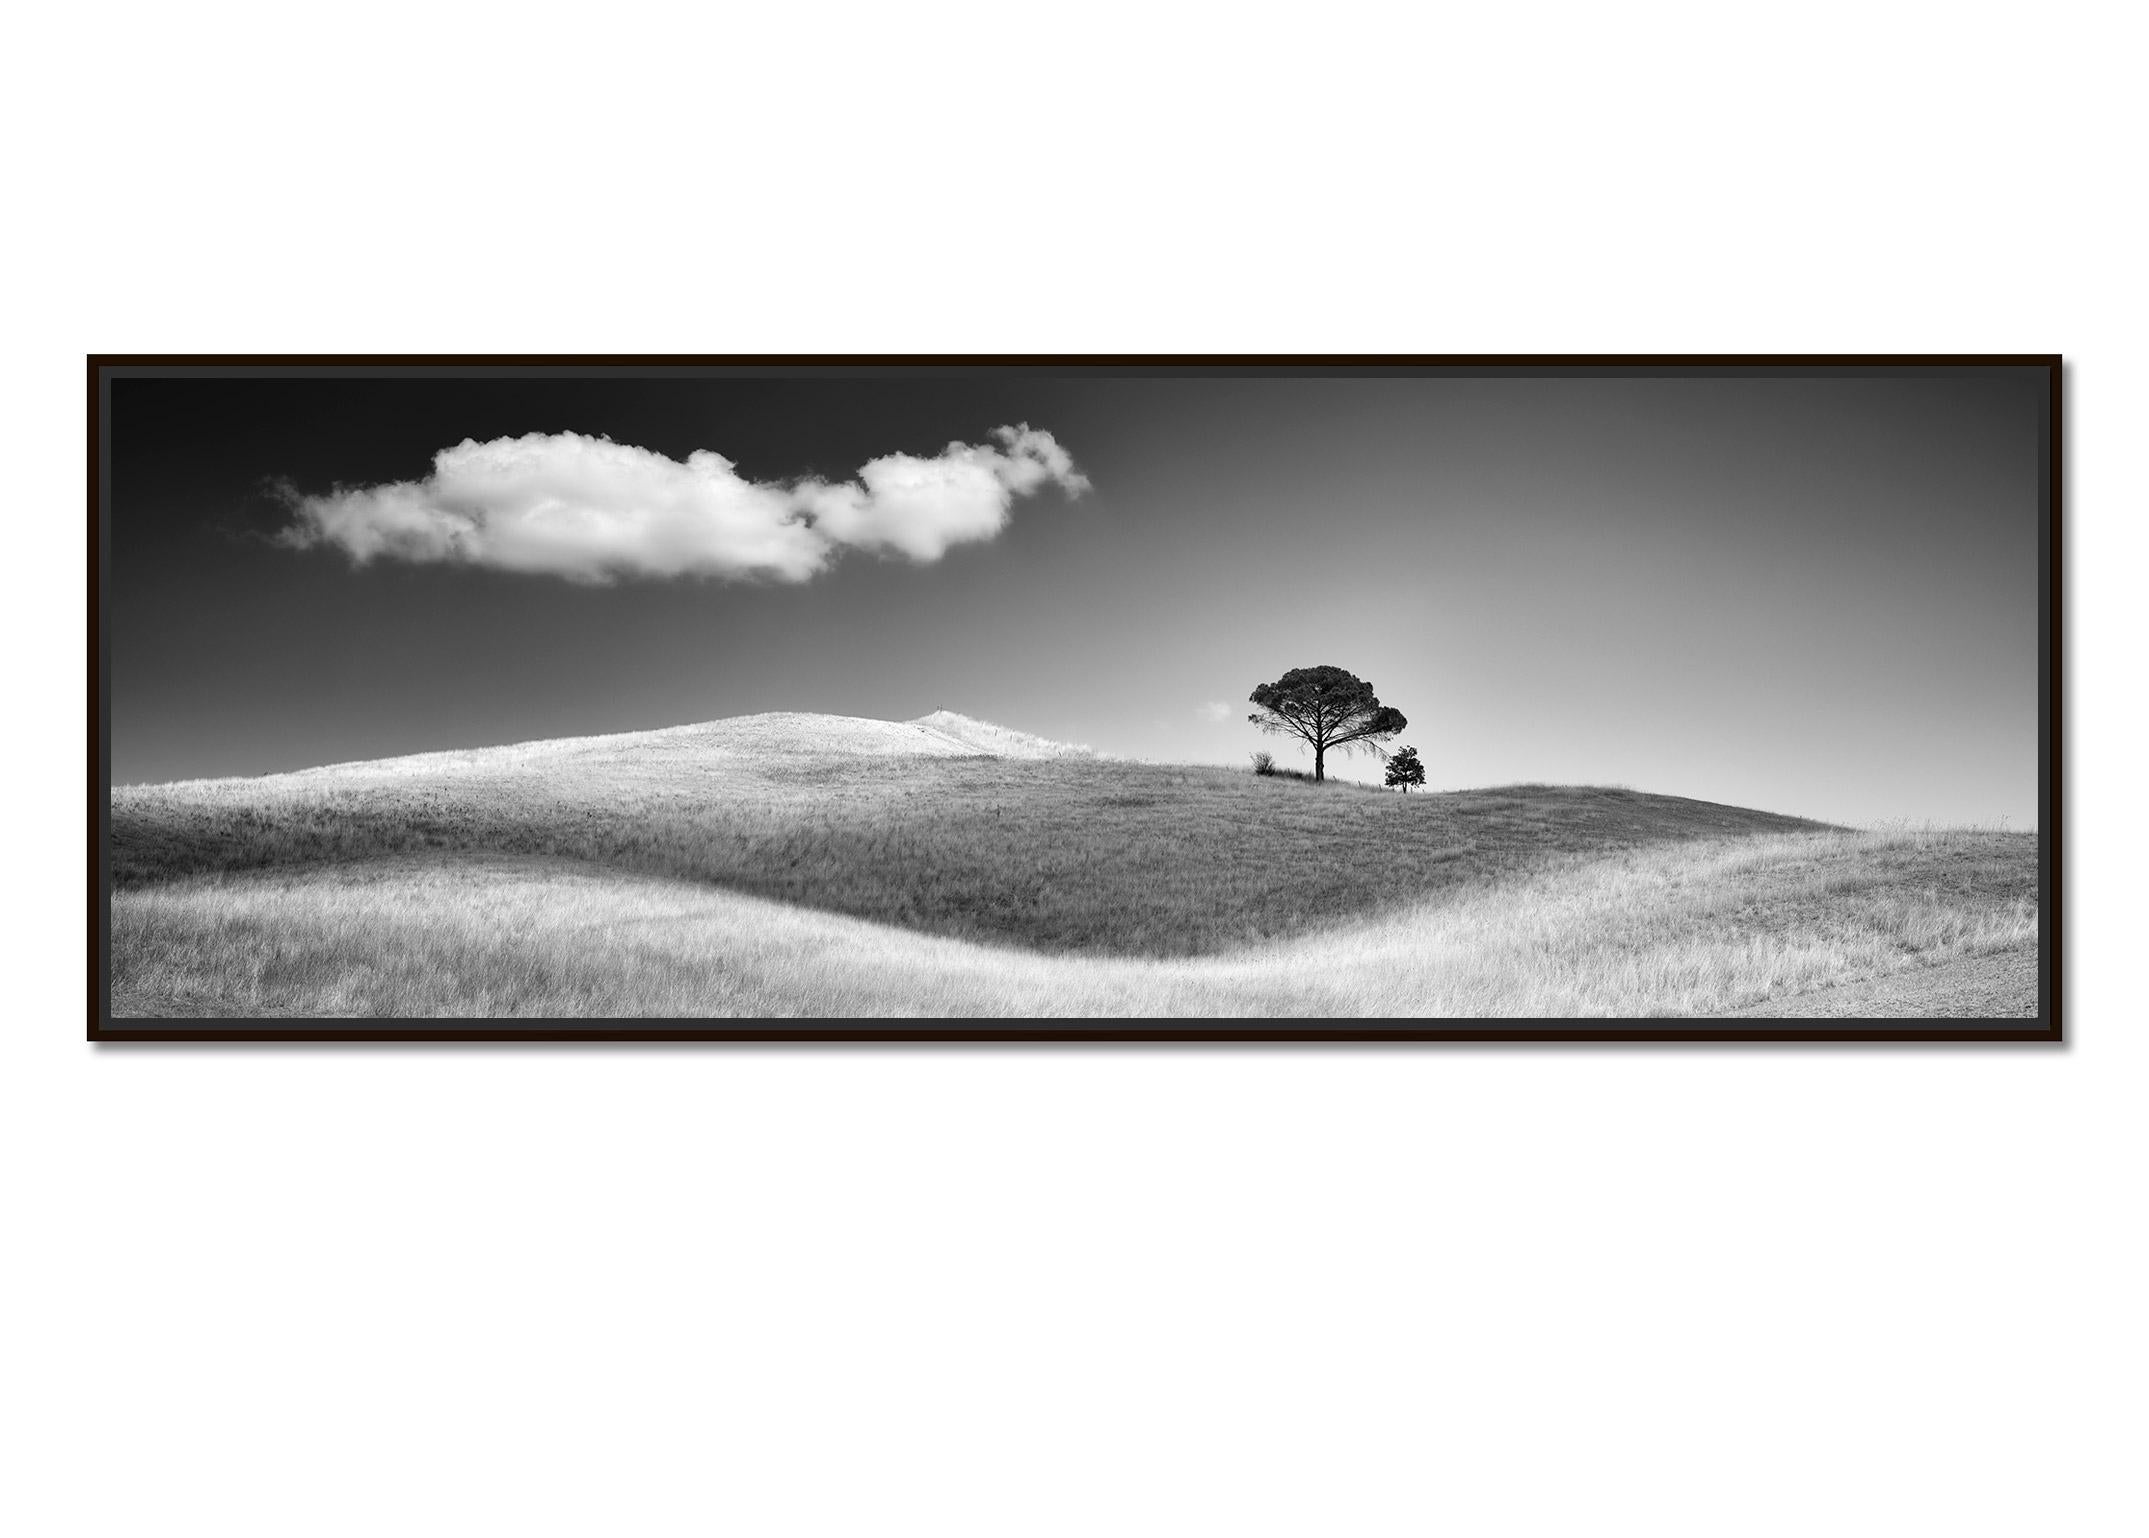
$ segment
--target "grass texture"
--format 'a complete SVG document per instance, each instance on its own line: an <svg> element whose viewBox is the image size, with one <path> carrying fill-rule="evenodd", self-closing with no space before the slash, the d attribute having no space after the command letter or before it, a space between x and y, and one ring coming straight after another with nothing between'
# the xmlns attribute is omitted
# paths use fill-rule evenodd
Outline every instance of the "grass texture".
<svg viewBox="0 0 2149 1538"><path fill-rule="evenodd" d="M336 870L204 877L120 894L113 904L115 1012L176 1015L557 1017L836 1016L1181 1016L1670 1017L1714 1014L1781 995L2034 942L2034 841L2021 834L1828 833L1692 841L1555 861L1519 881L1481 885L1291 939L1198 958L1057 955L926 934L680 880L609 872L576 862L493 858L451 863L391 859Z"/></svg>
<svg viewBox="0 0 2149 1538"><path fill-rule="evenodd" d="M1481 1016L1702 1015L1837 982L2035 941L2036 837L1975 831L1858 833L1777 815L1622 789L1535 786L1411 796L1223 769L1116 762L944 713L913 724L770 715L653 732L386 760L268 777L113 789L113 1003L117 1014L476 1016L1375 1014Z"/></svg>

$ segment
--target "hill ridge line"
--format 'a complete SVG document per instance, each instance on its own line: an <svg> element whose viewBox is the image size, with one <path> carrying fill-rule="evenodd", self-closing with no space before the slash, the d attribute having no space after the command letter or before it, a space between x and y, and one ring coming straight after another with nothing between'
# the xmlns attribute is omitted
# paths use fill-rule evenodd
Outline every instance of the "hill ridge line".
<svg viewBox="0 0 2149 1538"><path fill-rule="evenodd" d="M662 748L700 750L716 755L761 754L904 756L907 751L933 757L1052 758L1103 758L1092 750L946 710L937 710L923 717L901 720L821 712L763 711L659 727L416 750L249 774L200 776L117 786L113 789L327 779L478 771L577 759L597 754ZM960 727L975 728L974 736L963 736Z"/></svg>

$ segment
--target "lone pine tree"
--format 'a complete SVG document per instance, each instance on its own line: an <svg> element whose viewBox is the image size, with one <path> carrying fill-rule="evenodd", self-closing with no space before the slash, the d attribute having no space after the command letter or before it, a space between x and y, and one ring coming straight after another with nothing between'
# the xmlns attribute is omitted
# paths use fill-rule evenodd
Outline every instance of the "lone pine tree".
<svg viewBox="0 0 2149 1538"><path fill-rule="evenodd" d="M1258 686L1248 698L1261 709L1247 719L1261 730L1299 737L1314 749L1314 780L1323 780L1326 751L1361 746L1371 749L1405 729L1408 720L1398 710L1381 704L1370 684L1345 670L1331 665L1290 670L1275 682Z"/></svg>

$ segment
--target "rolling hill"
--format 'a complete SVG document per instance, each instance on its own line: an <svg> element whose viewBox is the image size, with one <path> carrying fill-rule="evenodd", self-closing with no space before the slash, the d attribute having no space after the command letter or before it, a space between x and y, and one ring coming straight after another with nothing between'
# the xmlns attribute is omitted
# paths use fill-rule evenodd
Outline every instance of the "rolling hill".
<svg viewBox="0 0 2149 1538"><path fill-rule="evenodd" d="M1208 767L1126 763L945 711L909 723L777 713L646 732L404 757L247 779L114 788L111 801L115 1006L146 1012L487 1014L1230 1013L1585 1014L1709 1013L2035 941L2035 838L2017 833L1864 834L1774 814L1610 788L1523 786L1407 797Z"/></svg>

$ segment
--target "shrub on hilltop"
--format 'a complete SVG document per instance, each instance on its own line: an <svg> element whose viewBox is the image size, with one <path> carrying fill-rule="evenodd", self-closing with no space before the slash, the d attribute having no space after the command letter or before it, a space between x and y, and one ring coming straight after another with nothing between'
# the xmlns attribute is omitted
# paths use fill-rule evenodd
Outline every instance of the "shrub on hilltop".
<svg viewBox="0 0 2149 1538"><path fill-rule="evenodd" d="M1425 769L1414 747L1406 745L1387 759L1385 783L1388 787L1400 787L1406 795L1413 786L1422 788L1425 782Z"/></svg>

